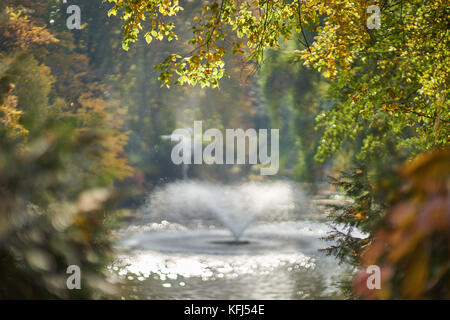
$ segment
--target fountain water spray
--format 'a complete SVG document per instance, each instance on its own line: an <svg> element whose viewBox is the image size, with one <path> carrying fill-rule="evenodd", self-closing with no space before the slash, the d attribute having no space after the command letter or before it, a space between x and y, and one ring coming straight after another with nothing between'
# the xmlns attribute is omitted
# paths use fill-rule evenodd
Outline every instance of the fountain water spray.
<svg viewBox="0 0 450 320"><path fill-rule="evenodd" d="M159 222L164 220L180 224L191 228L205 223L211 225L218 221L230 231L235 241L224 241L230 244L242 244L247 242L239 241L245 230L255 221L264 219L279 220L287 218L287 215L298 214L303 210L308 210L309 206L303 193L299 192L290 182L249 182L238 185L222 185L205 182L193 181L182 181L175 183L171 183L154 191L151 195L148 202L141 210L142 215L154 222Z"/></svg>

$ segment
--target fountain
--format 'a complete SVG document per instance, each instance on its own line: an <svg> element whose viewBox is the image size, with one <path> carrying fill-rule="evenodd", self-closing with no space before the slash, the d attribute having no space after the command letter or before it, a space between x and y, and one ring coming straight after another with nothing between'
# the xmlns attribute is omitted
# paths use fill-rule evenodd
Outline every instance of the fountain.
<svg viewBox="0 0 450 320"><path fill-rule="evenodd" d="M329 298L333 296L334 277L342 273L344 269L331 257L327 257L317 250L327 245L321 240L330 229L296 184L285 181L248 182L231 186L191 180L183 180L164 185L154 190L140 210L136 219L120 231L118 249L121 253L110 267L113 272L126 280L130 291L125 297L140 297L146 299L256 299Z"/></svg>
<svg viewBox="0 0 450 320"><path fill-rule="evenodd" d="M249 182L238 185L222 185L205 182L193 181L182 181L167 185L153 192L147 204L141 210L142 216L154 221L168 221L191 227L196 223L207 223L211 226L216 226L217 221L231 233L233 239L223 240L216 239L209 241L214 244L240 245L249 244L249 240L240 240L246 230L255 220L267 219L270 215L271 219L278 219L300 208L296 203L303 202L302 209L308 208L307 202L303 194L295 191L289 183L282 182L264 183Z"/></svg>

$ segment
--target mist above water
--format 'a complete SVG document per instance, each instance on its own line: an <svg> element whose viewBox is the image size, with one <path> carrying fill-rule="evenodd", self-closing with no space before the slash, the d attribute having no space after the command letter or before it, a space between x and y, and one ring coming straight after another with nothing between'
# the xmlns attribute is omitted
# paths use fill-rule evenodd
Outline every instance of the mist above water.
<svg viewBox="0 0 450 320"><path fill-rule="evenodd" d="M141 209L142 216L155 222L166 221L180 224L187 227L192 228L200 223L215 224L219 223L230 231L235 240L239 239L250 225L256 221L273 221L286 220L292 218L298 218L305 212L311 210L312 206L304 194L292 183L283 181L265 182L248 182L236 185L224 185L191 180L171 183L157 189L151 194L147 203Z"/></svg>

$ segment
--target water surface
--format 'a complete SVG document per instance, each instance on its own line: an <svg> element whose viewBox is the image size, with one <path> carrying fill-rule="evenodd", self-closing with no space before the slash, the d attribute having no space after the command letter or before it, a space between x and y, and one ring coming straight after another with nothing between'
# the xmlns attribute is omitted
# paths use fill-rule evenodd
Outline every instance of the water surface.
<svg viewBox="0 0 450 320"><path fill-rule="evenodd" d="M121 253L110 268L122 281L122 297L126 299L301 299L342 298L337 284L348 267L339 265L334 258L326 256L317 250L327 245L320 238L326 235L328 227L312 201L295 185L289 182L247 183L239 185L225 186L193 181L171 183L153 192L147 204L140 210L139 217L122 231L118 248Z"/></svg>

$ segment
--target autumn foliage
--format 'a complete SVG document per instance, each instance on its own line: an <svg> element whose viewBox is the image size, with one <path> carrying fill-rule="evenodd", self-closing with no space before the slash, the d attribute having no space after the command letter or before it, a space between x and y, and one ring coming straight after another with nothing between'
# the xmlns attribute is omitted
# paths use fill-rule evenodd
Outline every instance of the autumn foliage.
<svg viewBox="0 0 450 320"><path fill-rule="evenodd" d="M364 298L379 298L383 299L394 298L412 299L435 298L450 298L450 195L449 191L450 163L450 149L424 153L402 167L399 173L402 180L402 185L398 200L389 209L381 225L375 233L373 241L365 250L362 255L363 268L372 265L379 265L381 269L382 281L380 290L368 290L365 281L367 274L363 270L357 277L355 283L355 291Z"/></svg>
<svg viewBox="0 0 450 320"><path fill-rule="evenodd" d="M111 199L114 182L131 175L132 169L128 164L124 152L128 134L123 129L123 112L114 113L117 105L106 99L86 64L79 64L77 72L68 74L72 53L61 45L69 45L71 36L66 32L50 32L37 16L33 17L24 13L34 13L33 3L27 3L33 8L15 7L4 7L3 2L0 6L0 270L0 298L84 298L103 297L114 292L113 286L105 280L104 267L111 257L110 229L108 222L113 220L114 214L106 209L106 202ZM83 291L68 291L66 285L66 268L73 264L80 266L84 271ZM54 65L48 50L51 45L63 63ZM61 90L59 83L64 83L67 76L82 81L71 81L72 86L66 86L67 90ZM41 4L36 4L36 8L41 8Z"/></svg>

